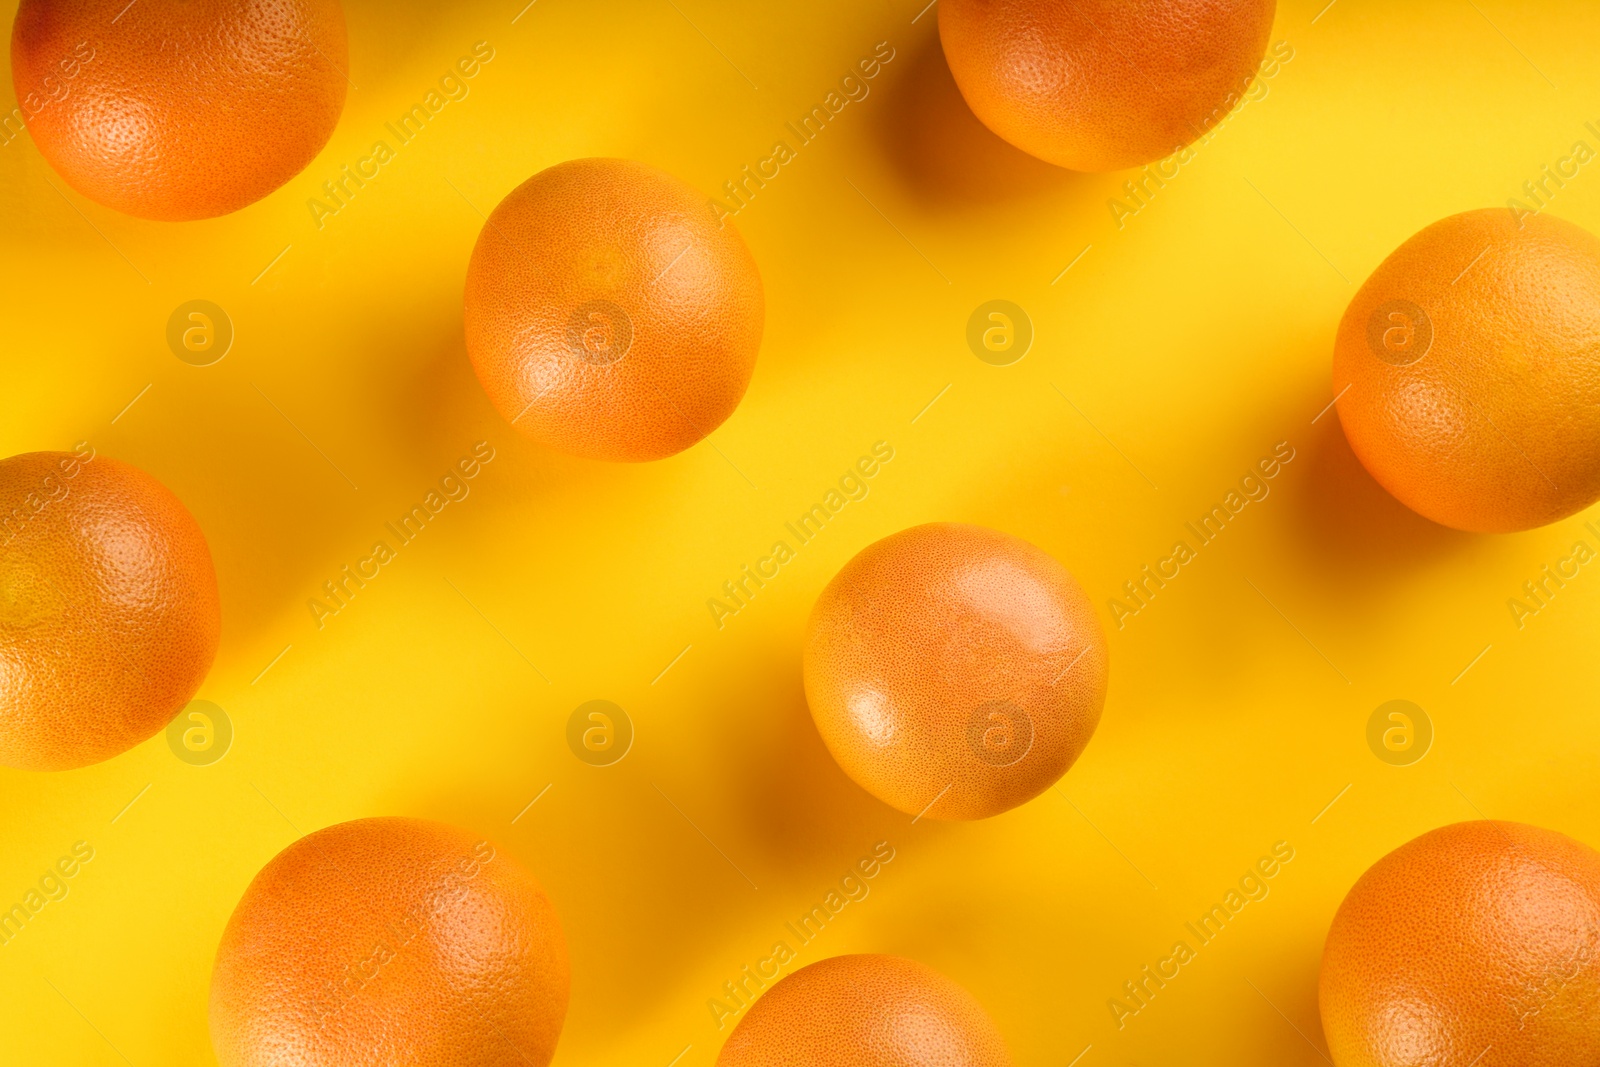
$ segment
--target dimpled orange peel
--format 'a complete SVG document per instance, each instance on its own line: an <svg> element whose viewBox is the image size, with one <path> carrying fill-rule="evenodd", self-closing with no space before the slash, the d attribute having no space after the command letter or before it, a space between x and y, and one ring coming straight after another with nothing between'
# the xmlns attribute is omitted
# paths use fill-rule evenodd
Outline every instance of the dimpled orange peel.
<svg viewBox="0 0 1600 1067"><path fill-rule="evenodd" d="M1445 218L1408 239L1377 268L1351 302L1339 329L1332 368L1339 415L1351 447L1373 477L1406 506L1437 523L1472 532L1513 532L1557 522L1600 501L1600 239L1571 223L1546 215L1515 216L1507 209L1483 209Z"/></svg>
<svg viewBox="0 0 1600 1067"><path fill-rule="evenodd" d="M39 151L68 184L98 203L139 218L173 221L209 218L234 212L268 195L302 171L326 144L340 118L347 90L348 48L344 12L337 0L20 0L12 33L12 73L20 108Z"/></svg>
<svg viewBox="0 0 1600 1067"><path fill-rule="evenodd" d="M969 107L989 129L1024 152L1072 170L1101 172L1133 167L1167 157L1197 139L1223 119L1243 97L1266 50L1275 11L1275 0L940 0L938 16L940 36L949 68Z"/></svg>
<svg viewBox="0 0 1600 1067"><path fill-rule="evenodd" d="M804 683L809 706L823 740L846 773L870 793L904 813L948 820L985 818L1010 809L1038 795L1065 774L1087 744L1098 723L1107 688L1108 649L1093 606L1067 570L1051 556L1019 538L978 526L942 523L913 527L870 545L846 564L821 593L810 616L804 654Z"/></svg>
<svg viewBox="0 0 1600 1067"><path fill-rule="evenodd" d="M718 1056L715 1067L1011 1067L1012 1062L1000 1034L980 1004L958 984L924 964L888 955L850 955L828 958L795 971L765 991L740 1020Z"/></svg>
<svg viewBox="0 0 1600 1067"><path fill-rule="evenodd" d="M158 733L195 696L218 651L221 620L217 580L209 547L195 519L173 493L144 471L80 445L77 451L32 453L0 460L0 765L37 770L65 770L108 760Z"/></svg>
<svg viewBox="0 0 1600 1067"><path fill-rule="evenodd" d="M1518 823L1474 820L1430 831L1383 857L1361 876L1338 909L1324 946L1319 995L1324 1032L1336 1067L1407 1067L1477 1063L1481 1067L1571 1067L1600 1063L1600 852L1559 833Z"/></svg>
<svg viewBox="0 0 1600 1067"><path fill-rule="evenodd" d="M552 166L515 189L492 213L471 256L465 295L466 344L477 375L497 410L525 435L569 454L605 460L646 461L673 455L703 439L734 412L751 379L764 327L764 294L758 267L730 220L717 221L704 196L680 180L638 162L616 159L580 159Z"/></svg>
<svg viewBox="0 0 1600 1067"><path fill-rule="evenodd" d="M426 820L389 817L341 823L300 838L272 859L250 883L227 925L215 958L210 997L211 1040L222 1067L546 1067L554 1053L569 1002L570 974L564 935L553 907L530 871L492 843L462 829Z"/></svg>

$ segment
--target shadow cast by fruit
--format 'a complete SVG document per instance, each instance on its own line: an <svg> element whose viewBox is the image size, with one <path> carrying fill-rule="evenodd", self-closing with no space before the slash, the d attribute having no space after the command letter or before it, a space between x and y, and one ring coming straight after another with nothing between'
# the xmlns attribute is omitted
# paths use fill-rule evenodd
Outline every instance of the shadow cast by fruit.
<svg viewBox="0 0 1600 1067"><path fill-rule="evenodd" d="M1352 595L1361 587L1380 586L1396 576L1443 557L1468 551L1479 536L1452 530L1425 519L1399 502L1371 477L1351 449L1335 410L1330 409L1319 419L1305 447L1308 471L1305 491L1297 495L1299 534L1308 555L1330 561L1326 573Z"/></svg>
<svg viewBox="0 0 1600 1067"><path fill-rule="evenodd" d="M886 92L882 107L875 110L876 135L903 182L918 198L938 207L1003 203L1048 197L1087 197L1098 181L1094 176L1065 170L1025 154L988 130L969 109L952 76L936 35L906 47L908 71Z"/></svg>

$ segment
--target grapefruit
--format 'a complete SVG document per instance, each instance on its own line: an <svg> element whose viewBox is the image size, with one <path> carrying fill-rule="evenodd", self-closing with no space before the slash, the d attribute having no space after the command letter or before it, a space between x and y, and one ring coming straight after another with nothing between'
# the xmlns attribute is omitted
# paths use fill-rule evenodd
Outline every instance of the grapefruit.
<svg viewBox="0 0 1600 1067"><path fill-rule="evenodd" d="M1474 532L1514 532L1567 518L1600 500L1600 239L1573 224L1543 214L1519 218L1506 209L1484 209L1445 218L1411 237L1378 267L1353 299L1339 328L1332 369L1340 419L1353 450L1374 478L1409 508L1443 525Z"/></svg>
<svg viewBox="0 0 1600 1067"><path fill-rule="evenodd" d="M886 955L850 955L826 959L793 972L767 990L738 1023L716 1061L716 1067L1010 1067L1011 1060L998 1030L979 1004L965 989L935 970L914 961Z"/></svg>
<svg viewBox="0 0 1600 1067"><path fill-rule="evenodd" d="M640 163L615 159L583 159L558 164L534 176L499 203L483 229L471 257L465 295L466 344L477 374L496 409L522 433L567 454L608 460L643 461L668 457L701 440L731 415L750 383L764 327L764 294L756 263L730 221L718 222L705 197L680 180Z"/></svg>
<svg viewBox="0 0 1600 1067"><path fill-rule="evenodd" d="M302 171L326 144L342 112L347 89L348 50L344 14L339 0L76 0L21 0L12 32L12 73L18 101L39 151L68 184L98 203L136 217L172 222L226 215L261 199Z"/></svg>
<svg viewBox="0 0 1600 1067"><path fill-rule="evenodd" d="M1476 821L1447 826L1422 835L1379 860L1355 884L1336 914L1323 953L1319 997L1325 1035L1337 1067L1417 1067L1435 1064L1476 1064L1480 1067L1564 1067L1600 1063L1600 853L1562 834L1514 822Z"/></svg>
<svg viewBox="0 0 1600 1067"><path fill-rule="evenodd" d="M553 1055L567 1010L570 981L566 944L555 910L530 871L490 842L456 827L411 818L373 818L338 824L303 837L274 857L251 882L227 925L215 959L210 998L211 1034L220 1067L377 1067L389 1064L432 1067L546 1067Z"/></svg>
<svg viewBox="0 0 1600 1067"><path fill-rule="evenodd" d="M821 593L809 618L803 668L807 701L823 740L844 771L871 794L905 813L949 820L986 818L1024 803L1056 782L1076 760L1096 728L1106 694L1109 650L1091 602L1063 565L1039 549L1011 535L971 525L940 523L913 527L870 545L846 564Z"/></svg>
<svg viewBox="0 0 1600 1067"><path fill-rule="evenodd" d="M83 767L118 755L161 731L195 694L216 658L221 624L217 580L209 548L197 522L170 490L141 470L81 446L79 451L31 453L0 460L0 763L17 768L56 770Z"/></svg>
<svg viewBox="0 0 1600 1067"><path fill-rule="evenodd" d="M971 109L990 130L1023 151L1054 164L1079 171L1112 171L1160 160L1196 140L1225 117L1246 92L1266 49L1275 11L1275 0L941 0L938 19L941 42L954 79Z"/></svg>

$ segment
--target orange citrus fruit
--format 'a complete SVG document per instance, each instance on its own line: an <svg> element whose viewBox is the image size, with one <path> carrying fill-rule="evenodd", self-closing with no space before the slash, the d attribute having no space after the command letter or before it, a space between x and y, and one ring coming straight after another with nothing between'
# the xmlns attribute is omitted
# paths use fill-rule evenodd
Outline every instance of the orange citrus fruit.
<svg viewBox="0 0 1600 1067"><path fill-rule="evenodd" d="M1087 744L1098 723L1107 688L1108 652L1103 632L1087 595L1058 561L1022 539L978 526L943 523L913 527L870 545L847 563L825 588L811 612L804 655L804 686L813 717L828 748L847 774L870 793L905 813L949 820L983 818L1006 811L1038 795L1065 774Z"/></svg>
<svg viewBox="0 0 1600 1067"><path fill-rule="evenodd" d="M1515 532L1555 522L1600 501L1600 239L1573 224L1543 214L1519 219L1506 209L1485 209L1445 218L1414 235L1384 261L1356 294L1339 328L1333 367L1339 414L1351 447L1374 478L1412 510L1443 525L1474 532Z"/></svg>
<svg viewBox="0 0 1600 1067"><path fill-rule="evenodd" d="M75 769L112 758L156 734L190 701L208 673L218 650L221 619L217 580L208 545L196 521L172 492L145 472L81 446L76 453L29 453L0 460L0 765L39 770Z"/></svg>
<svg viewBox="0 0 1600 1067"><path fill-rule="evenodd" d="M952 73L971 110L994 133L1027 153L1068 169L1099 172L1128 168L1167 157L1197 139L1223 119L1243 97L1266 50L1275 11L1275 0L941 0L938 17L941 42Z"/></svg>
<svg viewBox="0 0 1600 1067"><path fill-rule="evenodd" d="M960 985L922 963L886 955L849 955L825 959L796 971L776 983L749 1008L722 1049L715 1067L1010 1067L1011 1060L1000 1034L980 1004Z"/></svg>
<svg viewBox="0 0 1600 1067"><path fill-rule="evenodd" d="M1337 912L1325 944L1320 980L1321 1016L1330 1051L1338 1067L1412 1067L1453 1064L1487 1067L1567 1067L1600 1063L1600 853L1562 834L1516 822L1476 821L1447 826L1422 835L1379 860L1356 883Z"/></svg>
<svg viewBox="0 0 1600 1067"><path fill-rule="evenodd" d="M469 265L465 299L466 346L479 378L498 411L522 433L568 454L608 460L643 461L668 457L698 442L730 416L747 390L765 326L763 287L755 260L730 222L719 223L703 196L685 183L641 163L615 159L582 159L558 164L532 177L498 204L481 233Z"/></svg>
<svg viewBox="0 0 1600 1067"><path fill-rule="evenodd" d="M140 218L175 221L223 216L261 199L297 175L325 145L339 119L346 97L347 36L340 0L64 0L21 0L12 32L12 72L20 109L41 153L69 185L103 205Z"/></svg>
<svg viewBox="0 0 1600 1067"><path fill-rule="evenodd" d="M426 1067L546 1067L554 1053L568 1006L570 975L565 941L555 910L530 871L490 842L453 826L411 818L372 818L337 824L302 838L274 857L251 882L225 929L214 964L210 1002L212 1041L221 1067L361 1067L390 1063Z"/></svg>

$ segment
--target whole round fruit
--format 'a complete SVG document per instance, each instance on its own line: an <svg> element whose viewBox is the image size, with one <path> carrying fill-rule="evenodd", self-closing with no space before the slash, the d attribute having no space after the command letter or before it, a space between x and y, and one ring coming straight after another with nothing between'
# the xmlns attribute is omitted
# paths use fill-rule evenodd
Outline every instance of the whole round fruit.
<svg viewBox="0 0 1600 1067"><path fill-rule="evenodd" d="M1132 167L1167 157L1196 140L1222 120L1244 95L1266 51L1277 0L942 0L939 6L939 33L953 77L974 114L994 133L1030 155L1073 170L1100 172Z"/></svg>
<svg viewBox="0 0 1600 1067"><path fill-rule="evenodd" d="M804 658L804 686L813 717L829 750L850 777L881 800L909 814L949 820L985 818L1010 809L1042 793L1068 770L1088 742L1098 723L1107 688L1108 649L1091 602L1060 562L1021 539L978 526L941 523L913 527L870 545L848 562L824 589L810 615Z"/></svg>
<svg viewBox="0 0 1600 1067"><path fill-rule="evenodd" d="M568 454L605 460L644 461L668 457L699 441L729 417L747 390L765 326L763 289L756 263L731 223L717 220L704 197L684 182L640 163L615 159L582 159L558 164L534 176L500 202L480 234L469 265L465 297L466 344L477 375L498 411L522 433Z"/></svg>
<svg viewBox="0 0 1600 1067"><path fill-rule="evenodd" d="M1352 300L1339 329L1333 364L1339 414L1351 447L1373 478L1413 511L1444 525L1477 533L1527 530L1566 518L1600 500L1600 239L1570 223L1545 215L1518 218L1506 209L1485 209L1445 218L1411 237L1381 264Z"/></svg>
<svg viewBox="0 0 1600 1067"><path fill-rule="evenodd" d="M389 1064L432 1067L546 1067L554 1053L569 1002L570 974L565 940L554 909L530 871L487 841L456 827L411 818L372 818L334 825L297 840L268 863L252 881L229 921L217 951L210 996L211 1035L221 1067L378 1067Z"/></svg>
<svg viewBox="0 0 1600 1067"><path fill-rule="evenodd" d="M171 491L143 471L80 446L78 451L33 453L0 460L0 764L39 771L85 767L120 754L161 731L197 692L216 657L221 623L217 578L205 537L193 517Z"/></svg>
<svg viewBox="0 0 1600 1067"><path fill-rule="evenodd" d="M1010 1067L1011 1060L1000 1034L979 1003L958 984L924 964L888 955L849 955L826 959L797 970L772 986L748 1009L721 1051L715 1067Z"/></svg>
<svg viewBox="0 0 1600 1067"><path fill-rule="evenodd" d="M182 221L226 215L265 197L303 170L326 144L342 112L348 84L346 26L340 0L20 0L12 33L12 72L18 103L40 152L65 181L87 197L126 214L153 220Z"/></svg>
<svg viewBox="0 0 1600 1067"><path fill-rule="evenodd" d="M1319 995L1324 1032L1337 1067L1417 1067L1424 1064L1477 1064L1481 1067L1564 1067L1600 1063L1600 853L1560 833L1512 822L1476 821L1447 826L1422 835L1379 860L1356 882L1335 916L1323 954Z"/></svg>

